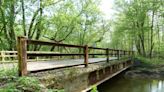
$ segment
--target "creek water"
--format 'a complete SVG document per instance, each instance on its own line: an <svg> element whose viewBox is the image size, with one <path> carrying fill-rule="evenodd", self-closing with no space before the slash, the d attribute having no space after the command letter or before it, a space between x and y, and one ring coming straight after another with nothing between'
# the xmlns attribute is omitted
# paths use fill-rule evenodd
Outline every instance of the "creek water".
<svg viewBox="0 0 164 92"><path fill-rule="evenodd" d="M115 78L110 79L107 81L101 84L96 88L98 88L98 92L164 92L164 80L160 80L146 79L135 79L125 78L124 79L123 74L121 74L114 77Z"/></svg>

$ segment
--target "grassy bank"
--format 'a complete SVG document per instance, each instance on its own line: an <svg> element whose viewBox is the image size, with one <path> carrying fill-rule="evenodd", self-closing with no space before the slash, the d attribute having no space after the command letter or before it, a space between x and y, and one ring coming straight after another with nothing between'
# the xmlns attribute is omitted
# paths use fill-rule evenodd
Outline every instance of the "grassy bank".
<svg viewBox="0 0 164 92"><path fill-rule="evenodd" d="M51 89L49 89L43 86L37 78L33 77L18 77L18 69L17 67L13 68L9 68L3 67L5 68L1 68L0 71L0 92L64 92L63 90Z"/></svg>
<svg viewBox="0 0 164 92"><path fill-rule="evenodd" d="M160 65L164 65L164 59L160 58L155 57L157 58L147 58L139 56L137 57L136 57L142 64L147 65L155 65L153 66Z"/></svg>
<svg viewBox="0 0 164 92"><path fill-rule="evenodd" d="M159 58L150 58L152 59L148 58L142 57L138 57L134 60L137 61L141 62L140 63L140 64L132 68L128 71L125 73L125 77L130 78L146 79L162 79L163 81L164 75L164 60Z"/></svg>

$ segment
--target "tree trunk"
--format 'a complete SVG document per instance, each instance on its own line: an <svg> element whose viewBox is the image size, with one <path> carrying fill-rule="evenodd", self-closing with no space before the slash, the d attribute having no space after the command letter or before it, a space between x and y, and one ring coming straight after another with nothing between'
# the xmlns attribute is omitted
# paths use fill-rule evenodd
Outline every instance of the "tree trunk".
<svg viewBox="0 0 164 92"><path fill-rule="evenodd" d="M15 13L15 10L14 1L11 2L10 11L10 15L9 28L10 42L9 40L10 45L9 43L10 47L10 50L15 50L16 49L16 45L15 41L16 43L16 38L14 30L14 26L15 16L14 17Z"/></svg>
<svg viewBox="0 0 164 92"><path fill-rule="evenodd" d="M22 23L24 34L25 37L27 33L26 33L25 20L25 13L24 4L24 0L21 0L22 6Z"/></svg>
<svg viewBox="0 0 164 92"><path fill-rule="evenodd" d="M153 9L152 15L151 28L151 38L150 42L151 40L150 45L150 54L149 55L151 59L152 57L152 53L154 45L153 38L153 34L154 36L153 32L154 24L153 25L154 21L154 17L155 13Z"/></svg>

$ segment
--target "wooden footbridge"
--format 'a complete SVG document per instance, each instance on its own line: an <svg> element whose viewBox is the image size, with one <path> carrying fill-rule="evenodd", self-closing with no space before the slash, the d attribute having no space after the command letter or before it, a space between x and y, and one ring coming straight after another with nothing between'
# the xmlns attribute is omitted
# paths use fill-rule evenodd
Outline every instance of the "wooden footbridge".
<svg viewBox="0 0 164 92"><path fill-rule="evenodd" d="M92 85L98 85L125 70L133 65L132 56L133 58L134 52L135 51L130 51L115 49L103 48L91 47L87 45L84 46L67 44L35 40L28 39L25 37L18 37L17 42L17 51L11 52L9 51L5 52L1 52L0 59L1 57L4 62L5 58L5 57L9 57L12 56L17 58L19 62L14 64L18 64L18 70L19 76L33 76L38 78L45 86L59 89L61 88L65 90L65 92L78 92L80 91L85 92L92 88ZM3 66L12 67L12 63L6 63L8 64L0 64L0 68L3 65ZM35 48L37 48L36 47L41 49L38 51L29 51L28 49ZM50 47L52 51L50 53ZM8 54L8 53L12 53L13 54ZM46 59L49 58L51 59Z"/></svg>
<svg viewBox="0 0 164 92"><path fill-rule="evenodd" d="M111 60L118 59L118 60L122 57L130 57L135 53L132 51L128 51L115 49L103 48L91 47L87 45L83 46L76 45L64 44L52 42L43 41L33 40L28 39L25 37L18 37L17 47L18 49L18 59L19 71L19 75L22 76L26 75L31 72L43 71L53 69L63 68L75 66L83 65L88 68L88 64L94 63L98 63L102 61L110 62ZM72 48L76 48L75 49L73 53L63 53L59 52L59 53L54 52L48 53L31 53L27 51L27 49L30 45L35 46L50 46L55 47L55 46L72 49ZM44 61L38 62L40 61L34 62L27 62L27 59L31 57L44 57L42 56L46 57L59 56L57 57L68 56L75 56L82 57L82 59L70 59L66 60ZM77 49L78 50L82 50L82 53L78 53ZM105 56L102 58L98 58L98 55L99 56ZM97 56L97 58L93 58L93 57ZM92 55L92 58L89 58L91 57ZM96 50L98 51L93 51ZM95 52L97 53L92 53Z"/></svg>

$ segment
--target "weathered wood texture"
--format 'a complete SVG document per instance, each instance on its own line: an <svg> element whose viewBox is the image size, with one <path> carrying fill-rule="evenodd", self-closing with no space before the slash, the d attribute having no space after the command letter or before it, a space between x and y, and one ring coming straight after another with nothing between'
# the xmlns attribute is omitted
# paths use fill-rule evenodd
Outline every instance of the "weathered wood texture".
<svg viewBox="0 0 164 92"><path fill-rule="evenodd" d="M102 55L106 56L107 60L108 63L109 61L109 55L114 55L118 57L116 58L120 59L121 56L125 56L129 55L130 56L132 55L132 51L119 50L115 49L104 48L90 47L87 45L83 46L77 45L64 44L52 42L45 41L31 40L27 39L24 37L18 37L18 50L19 66L19 75L22 76L27 75L27 57L30 56L36 57L37 56L84 56L84 64L87 68L88 64L88 61L89 55ZM35 45L43 45L52 46L65 47L74 48L83 49L84 53L80 54L81 53L68 53L70 54L64 53L27 53L27 45L32 45L30 44ZM100 50L105 52L107 53L89 53L89 49L96 50ZM125 52L130 52L126 54ZM110 54L109 52L110 50Z"/></svg>
<svg viewBox="0 0 164 92"><path fill-rule="evenodd" d="M18 44L17 48L18 46L17 51L18 49L18 64L19 68L18 66L19 76L23 76L27 75L27 51L26 53L27 49L27 39L24 37L18 37L17 41L18 40L17 46Z"/></svg>
<svg viewBox="0 0 164 92"><path fill-rule="evenodd" d="M3 62L9 61L12 60L17 60L17 51L0 51L0 61Z"/></svg>
<svg viewBox="0 0 164 92"><path fill-rule="evenodd" d="M84 59L85 67L89 66L88 65L88 46L87 44L84 48Z"/></svg>

